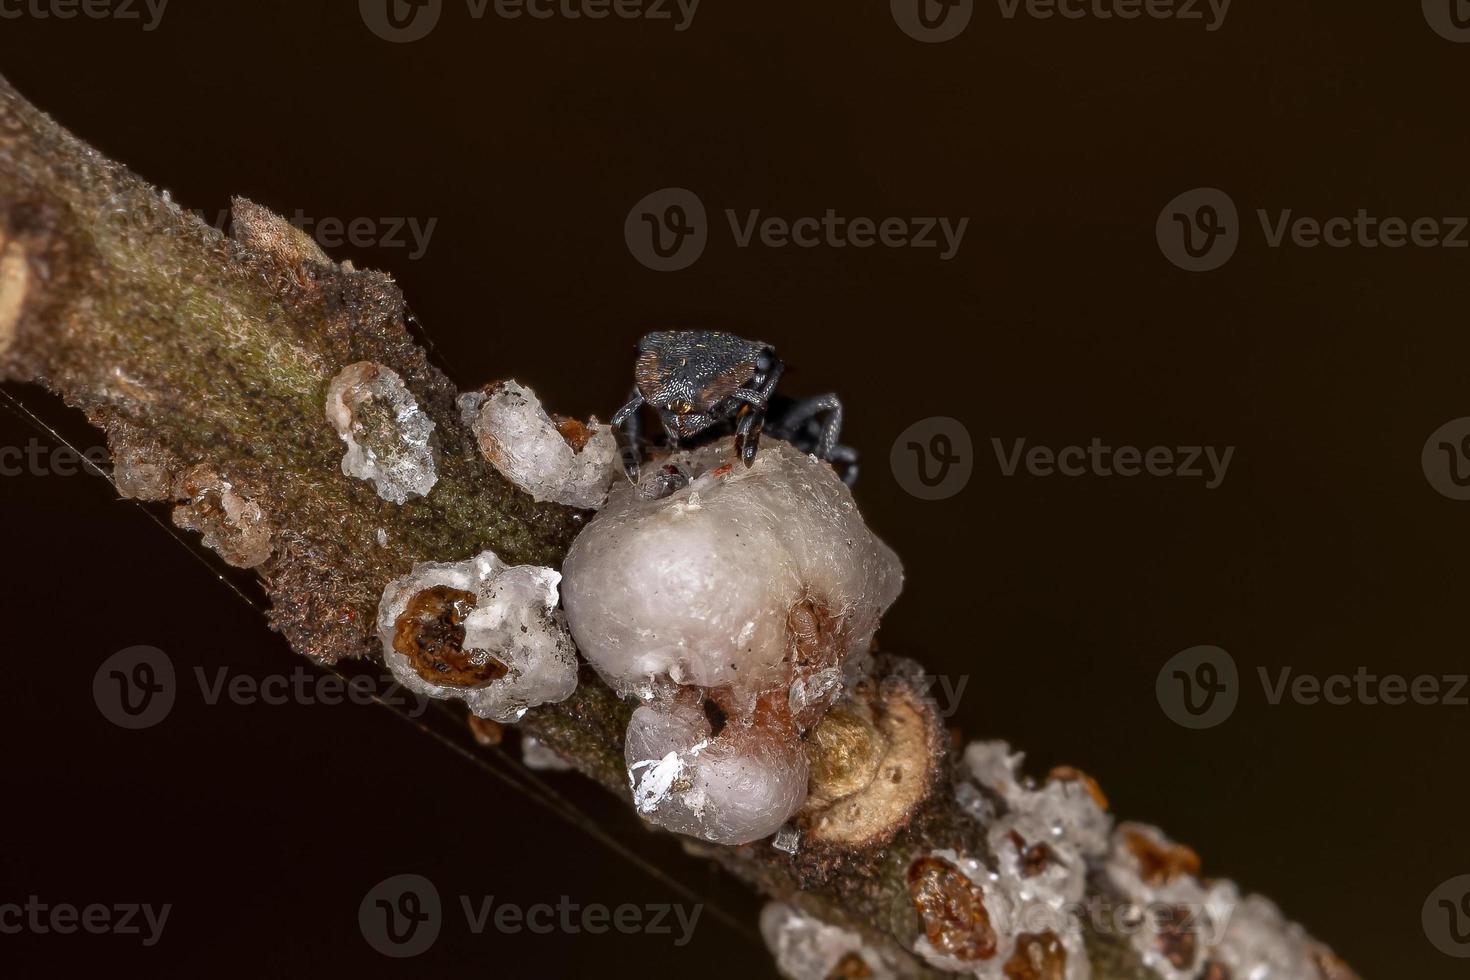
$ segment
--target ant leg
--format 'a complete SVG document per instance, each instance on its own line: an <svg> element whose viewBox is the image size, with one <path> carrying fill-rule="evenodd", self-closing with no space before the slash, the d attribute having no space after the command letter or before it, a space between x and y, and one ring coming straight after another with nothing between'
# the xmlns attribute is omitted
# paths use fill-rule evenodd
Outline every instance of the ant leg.
<svg viewBox="0 0 1470 980"><path fill-rule="evenodd" d="M736 449L746 467L753 465L769 401L784 370L784 363L773 357L770 365L757 389L739 389L731 396L744 403L736 430Z"/></svg>
<svg viewBox="0 0 1470 980"><path fill-rule="evenodd" d="M857 451L851 447L839 444L832 447L828 460L837 469L842 480L850 488L854 486L856 482L859 468Z"/></svg>
<svg viewBox="0 0 1470 980"><path fill-rule="evenodd" d="M753 465L765 417L764 406L758 407L748 402L742 409L736 429L735 448L746 467Z"/></svg>
<svg viewBox="0 0 1470 980"><path fill-rule="evenodd" d="M613 415L611 422L615 434L621 435L619 449L622 456L625 474L630 482L637 482L640 470L640 457L641 423L639 412L645 402L635 387L629 401Z"/></svg>
<svg viewBox="0 0 1470 980"><path fill-rule="evenodd" d="M759 393L763 408L768 403L784 370L784 362L773 356L770 367L766 372L759 389Z"/></svg>
<svg viewBox="0 0 1470 980"><path fill-rule="evenodd" d="M831 460L842 426L843 412L840 401L834 393L803 400L796 404L788 414L784 422L793 432L798 431L806 423L822 413L827 413L826 420L822 423L821 434L813 454L824 460Z"/></svg>

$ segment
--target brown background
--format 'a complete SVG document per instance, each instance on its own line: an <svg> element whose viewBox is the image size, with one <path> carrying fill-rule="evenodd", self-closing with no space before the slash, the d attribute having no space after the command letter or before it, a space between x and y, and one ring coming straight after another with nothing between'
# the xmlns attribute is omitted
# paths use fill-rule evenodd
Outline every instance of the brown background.
<svg viewBox="0 0 1470 980"><path fill-rule="evenodd" d="M1156 822L1203 852L1207 869L1269 894L1371 977L1450 977L1464 968L1431 948L1420 927L1420 904L1439 882L1470 870L1464 827L1466 707L1268 706L1255 671L1464 673L1464 554L1470 507L1435 494L1419 468L1420 447L1438 425L1469 413L1465 251L1267 248L1253 209L1312 215L1470 215L1462 96L1470 52L1430 32L1417 5L1236 2L1217 33L1197 22L1004 19L986 2L958 40L925 46L900 33L885 5L703 2L687 32L660 21L471 20L458 0L426 41L391 46L366 31L353 3L173 1L155 32L122 22L0 20L0 69L29 97L87 140L212 217L234 193L316 217L438 217L427 253L348 247L336 253L395 275L462 385L514 374L562 412L611 414L628 388L634 338L654 326L718 326L773 341L792 365L787 392L841 391L866 469L857 493L872 526L904 556L909 584L882 631L884 643L968 684L953 721L970 736L1008 737L1041 769L1065 761L1097 774L1119 813ZM468 936L453 896L493 894L507 902L670 902L681 896L374 708L203 706L190 678L170 719L145 733L119 732L99 717L89 692L96 663L133 643L163 647L188 679L196 663L258 676L296 666L283 643L191 557L98 480L50 476L0 479L9 665L0 688L8 802L0 819L0 899L175 903L162 943L148 951L121 937L0 937L0 955L61 973L92 963L162 975L513 971L630 976L652 969L735 977L769 970L760 947L707 916L682 950L662 936ZM1096 437L1115 444L1237 446L1222 488L1176 479L1002 478L990 438L1063 446ZM932 250L736 248L723 221L724 207L776 215L969 216L959 256L942 263ZM356 905L371 883L405 870L430 876L451 916L433 952L407 964L378 957L357 934ZM1182 273L1160 255L1153 224L1165 201L1197 185L1227 189L1247 222L1239 253L1213 274ZM622 240L627 209L651 190L676 185L696 190L712 213L710 248L691 269L659 275L635 263ZM1170 723L1153 697L1155 673L1174 652L1205 642L1231 651L1245 682L1239 710L1220 728L1191 733ZM891 443L910 423L939 414L960 418L976 442L975 478L952 500L927 504L903 492L887 465ZM706 867L655 849L689 887L712 887ZM0 412L0 444L23 445L33 431ZM757 904L730 888L718 900L749 923ZM598 815L640 847L644 839L612 806Z"/></svg>

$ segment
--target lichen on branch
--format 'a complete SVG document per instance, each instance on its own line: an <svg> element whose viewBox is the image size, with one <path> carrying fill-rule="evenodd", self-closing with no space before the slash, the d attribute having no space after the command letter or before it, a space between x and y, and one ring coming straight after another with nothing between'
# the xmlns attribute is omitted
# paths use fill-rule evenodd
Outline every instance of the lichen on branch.
<svg viewBox="0 0 1470 980"><path fill-rule="evenodd" d="M464 559L489 548L512 563L555 564L577 528L576 514L563 508L539 505L510 488L479 455L454 406L455 390L406 331L403 297L388 276L334 264L299 230L247 201L236 201L233 236L225 236L59 129L5 86L0 92L0 236L0 379L45 382L106 432L117 468L130 474L151 467L154 481L144 494L187 501L177 482L191 467L205 463L279 530L259 571L271 597L273 622L299 651L326 662L371 652L374 615L385 582L421 561ZM384 365L401 377L431 420L442 471L434 493L401 506L380 499L371 487L341 475L342 443L323 418L328 385L343 368L360 361Z"/></svg>

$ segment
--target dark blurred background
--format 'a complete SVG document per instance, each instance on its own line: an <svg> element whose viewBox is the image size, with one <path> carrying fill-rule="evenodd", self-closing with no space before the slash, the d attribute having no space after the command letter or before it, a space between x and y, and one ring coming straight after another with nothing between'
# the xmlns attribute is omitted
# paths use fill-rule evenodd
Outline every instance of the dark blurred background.
<svg viewBox="0 0 1470 980"><path fill-rule="evenodd" d="M1419 917L1429 892L1470 868L1464 831L1466 706L1270 704L1256 672L1450 674L1466 672L1463 557L1470 505L1435 491L1419 461L1431 432L1469 414L1466 249L1270 246L1256 215L1446 217L1470 215L1462 110L1470 49L1437 35L1417 4L1235 3L1216 31L1204 20L1031 17L982 2L959 37L922 44L885 5L700 2L691 21L669 4L669 19L472 18L463 0L446 0L438 26L414 43L385 42L351 0L172 0L156 24L140 1L137 19L0 17L0 72L75 133L213 219L236 193L315 222L371 220L332 254L394 275L461 385L515 375L560 413L610 415L630 387L633 341L648 328L705 325L772 341L789 363L788 394L840 391L864 469L856 493L870 523L905 559L908 583L880 638L963 688L951 721L969 736L1010 739L1038 770L1069 763L1097 775L1120 815L1154 822L1201 850L1207 870L1269 895L1369 977L1459 977L1464 967L1432 946ZM300 665L252 609L101 479L30 473L0 479L9 667L0 691L8 805L0 818L0 901L173 903L163 940L149 949L126 936L0 936L0 956L24 975L67 974L87 963L163 976L455 973L484 969L564 975L763 975L769 960L749 933L759 904L568 776L548 777L617 835L743 923L742 931L705 914L687 946L666 935L470 935L456 896L605 905L688 902L687 895L377 707L207 705L191 679L196 666L260 679ZM1003 476L991 439L1060 448L1098 439L1115 446L1235 446L1225 479ZM970 219L957 255L930 248L738 247L724 214L819 218L830 208L841 216ZM450 916L435 948L414 961L379 957L358 933L357 904L379 879L413 871L433 880ZM106 656L137 643L165 649L186 682L169 718L144 732L115 729L96 710L89 681ZM1155 697L1155 677L1173 654L1203 643L1229 650L1240 670L1239 706L1224 724L1196 732L1172 723ZM1221 269L1188 273L1167 260L1154 231L1166 203L1194 187L1221 188L1240 210L1239 249ZM708 210L708 247L687 269L660 273L639 263L623 234L634 203L668 186L690 189ZM908 427L938 415L958 419L973 442L972 479L948 499L926 502L907 492L889 452ZM12 413L0 412L0 446L52 445ZM52 400L18 389L47 419L74 426Z"/></svg>

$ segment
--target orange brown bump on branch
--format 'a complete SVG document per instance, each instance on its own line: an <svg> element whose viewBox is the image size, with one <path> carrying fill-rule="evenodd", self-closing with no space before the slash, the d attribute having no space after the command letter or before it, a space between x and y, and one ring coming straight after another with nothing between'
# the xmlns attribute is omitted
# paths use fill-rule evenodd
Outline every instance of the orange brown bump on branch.
<svg viewBox="0 0 1470 980"><path fill-rule="evenodd" d="M562 438L574 452L581 452L587 445L595 431L586 424L577 419L563 416L551 412L551 418Z"/></svg>
<svg viewBox="0 0 1470 980"><path fill-rule="evenodd" d="M848 953L836 964L825 980L866 980L873 977L873 972L861 955L854 953Z"/></svg>
<svg viewBox="0 0 1470 980"><path fill-rule="evenodd" d="M1007 980L1066 980L1067 950L1054 933L1047 931L1037 934L1025 933L1017 938L1016 950L1002 970Z"/></svg>
<svg viewBox="0 0 1470 980"><path fill-rule="evenodd" d="M1187 906L1165 906L1155 911L1157 934L1154 941L1159 951L1172 966L1179 970L1188 970L1194 966L1198 953L1199 941L1192 912Z"/></svg>
<svg viewBox="0 0 1470 980"><path fill-rule="evenodd" d="M464 619L477 603L474 593L445 586L435 586L416 593L395 623L394 648L406 657L417 674L424 679L435 683L472 688L499 679L507 673L506 666L484 653L471 654L462 649L465 638Z"/></svg>
<svg viewBox="0 0 1470 980"><path fill-rule="evenodd" d="M504 737L504 726L492 720L478 717L471 712L467 717L469 728L477 744L487 747L499 746L502 742Z"/></svg>
<svg viewBox="0 0 1470 980"><path fill-rule="evenodd" d="M1069 766L1057 766L1050 771L1048 779L1064 782L1079 782L1091 798L1101 810L1106 811L1110 810L1109 802L1098 782L1091 776L1079 769Z"/></svg>
<svg viewBox="0 0 1470 980"><path fill-rule="evenodd" d="M1019 833L1013 830L1008 834L1018 853L1018 872L1022 878L1032 878L1042 873L1048 867L1059 862L1056 852L1043 841L1032 845Z"/></svg>
<svg viewBox="0 0 1470 980"><path fill-rule="evenodd" d="M1139 878L1153 887L1170 883L1182 876L1198 877L1202 864L1197 853L1186 845L1156 840L1133 826L1120 827L1127 850L1137 859Z"/></svg>
<svg viewBox="0 0 1470 980"><path fill-rule="evenodd" d="M933 856L924 856L910 864L907 876L910 897L919 916L924 935L938 953L966 962L993 958L997 952L998 939L985 906L982 889L958 868L943 859Z"/></svg>

